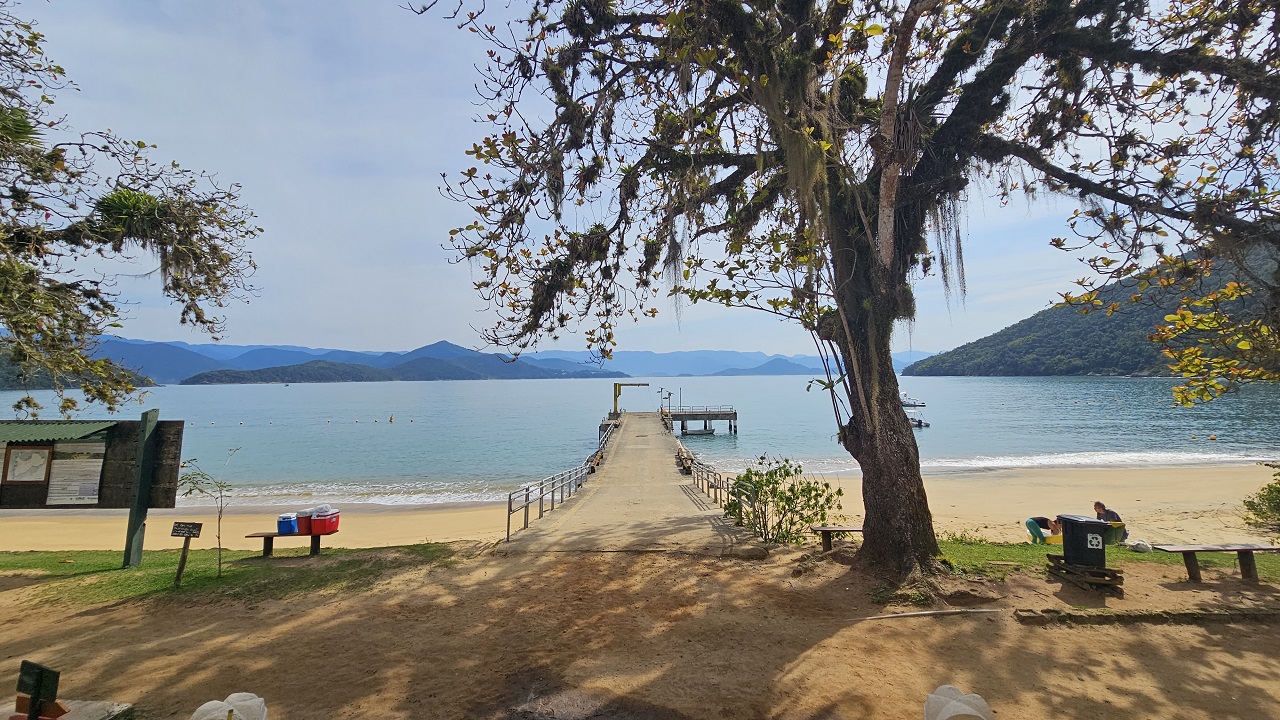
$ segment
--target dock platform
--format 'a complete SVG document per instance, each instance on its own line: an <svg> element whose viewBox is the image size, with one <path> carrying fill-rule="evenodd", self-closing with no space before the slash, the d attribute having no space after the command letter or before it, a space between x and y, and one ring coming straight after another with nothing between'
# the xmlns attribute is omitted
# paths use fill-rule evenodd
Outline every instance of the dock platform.
<svg viewBox="0 0 1280 720"><path fill-rule="evenodd" d="M707 435L714 434L714 428L711 423L718 420L727 420L730 434L737 434L738 428L738 415L734 406L724 405L718 406L680 406L669 408L665 408L661 411L668 428L674 430L674 426L678 421L681 435ZM689 429L688 423L699 421L703 423L702 428Z"/></svg>

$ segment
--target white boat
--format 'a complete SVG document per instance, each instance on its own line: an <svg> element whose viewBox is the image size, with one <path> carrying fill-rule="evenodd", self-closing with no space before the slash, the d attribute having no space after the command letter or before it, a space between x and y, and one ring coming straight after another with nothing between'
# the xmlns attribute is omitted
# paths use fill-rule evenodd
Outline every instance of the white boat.
<svg viewBox="0 0 1280 720"><path fill-rule="evenodd" d="M915 428L925 428L930 427L930 423L922 417L918 410L906 410L905 412L909 423Z"/></svg>
<svg viewBox="0 0 1280 720"><path fill-rule="evenodd" d="M926 403L910 397L904 392L900 392L900 399L902 407L907 407L911 408L916 407L925 407Z"/></svg>

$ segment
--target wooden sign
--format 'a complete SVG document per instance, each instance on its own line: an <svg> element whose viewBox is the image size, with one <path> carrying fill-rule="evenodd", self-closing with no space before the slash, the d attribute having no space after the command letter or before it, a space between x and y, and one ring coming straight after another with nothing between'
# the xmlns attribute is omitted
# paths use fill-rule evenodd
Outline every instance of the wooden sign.
<svg viewBox="0 0 1280 720"><path fill-rule="evenodd" d="M47 708L52 709L57 697L60 673L47 667L23 659L20 665L20 670L17 688L19 695L19 705L23 704L21 700L25 697L27 701L26 713L28 718L36 718L46 714L43 711ZM63 713L59 713L48 717L58 717Z"/></svg>
<svg viewBox="0 0 1280 720"><path fill-rule="evenodd" d="M192 538L196 538L200 537L202 527L202 523L194 522L174 522L171 536L175 537Z"/></svg>

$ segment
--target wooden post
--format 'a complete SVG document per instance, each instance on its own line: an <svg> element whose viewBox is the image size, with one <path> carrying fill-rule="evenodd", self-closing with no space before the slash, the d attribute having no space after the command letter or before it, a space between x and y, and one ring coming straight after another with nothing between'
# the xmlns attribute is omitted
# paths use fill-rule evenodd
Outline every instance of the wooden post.
<svg viewBox="0 0 1280 720"><path fill-rule="evenodd" d="M138 445L135 463L136 470L132 501L128 522L123 567L135 567L141 564L146 520L151 497L152 480L155 464L156 427L158 422L159 409L151 409L142 414L139 429Z"/></svg>
<svg viewBox="0 0 1280 720"><path fill-rule="evenodd" d="M1190 582L1197 583L1202 581L1200 569L1197 557L1195 552L1182 552L1184 564L1186 568Z"/></svg>
<svg viewBox="0 0 1280 720"><path fill-rule="evenodd" d="M179 588L183 573L187 562L191 539L191 537L184 537L183 545L176 573L174 584L175 589Z"/></svg>
<svg viewBox="0 0 1280 720"><path fill-rule="evenodd" d="M1254 554L1252 551L1242 550L1238 551L1239 563L1243 579L1257 582L1258 578Z"/></svg>

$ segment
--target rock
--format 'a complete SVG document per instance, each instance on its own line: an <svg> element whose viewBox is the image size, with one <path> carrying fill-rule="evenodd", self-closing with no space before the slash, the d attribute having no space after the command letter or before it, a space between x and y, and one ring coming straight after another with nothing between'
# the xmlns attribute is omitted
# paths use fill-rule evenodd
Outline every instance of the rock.
<svg viewBox="0 0 1280 720"><path fill-rule="evenodd" d="M723 552L722 557L729 557L746 560L763 560L767 558L769 553L766 548L757 546L748 546L744 547L735 547Z"/></svg>

